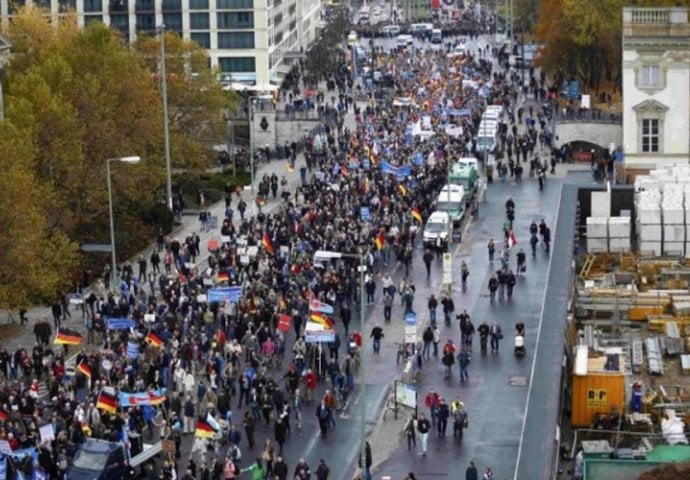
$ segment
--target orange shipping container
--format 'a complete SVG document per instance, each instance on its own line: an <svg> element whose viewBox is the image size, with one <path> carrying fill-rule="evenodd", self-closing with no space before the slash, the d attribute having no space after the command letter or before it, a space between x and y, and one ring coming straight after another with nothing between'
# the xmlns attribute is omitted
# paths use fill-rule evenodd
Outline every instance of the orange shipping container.
<svg viewBox="0 0 690 480"><path fill-rule="evenodd" d="M646 321L648 315L656 315L664 313L664 308L660 306L637 306L635 307L630 307L628 311L628 317L630 321Z"/></svg>
<svg viewBox="0 0 690 480"><path fill-rule="evenodd" d="M589 358L587 347L577 346L576 351L575 369L572 378L572 389L571 422L574 427L586 427L590 426L596 414L610 414L613 408L617 411L622 413L625 408L625 378L623 372L623 358L618 359L618 370L606 370L606 356L600 356Z"/></svg>

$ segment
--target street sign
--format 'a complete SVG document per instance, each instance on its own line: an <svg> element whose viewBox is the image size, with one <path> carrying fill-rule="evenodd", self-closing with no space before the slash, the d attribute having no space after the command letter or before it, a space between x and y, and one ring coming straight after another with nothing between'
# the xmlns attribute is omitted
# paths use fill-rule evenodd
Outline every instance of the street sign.
<svg viewBox="0 0 690 480"><path fill-rule="evenodd" d="M570 100L575 100L579 98L580 94L580 86L579 81L575 80L571 80L568 84L567 89L567 98Z"/></svg>
<svg viewBox="0 0 690 480"><path fill-rule="evenodd" d="M417 392L415 386L396 380L395 385L395 395L396 403L401 404L410 408L416 408L417 404Z"/></svg>
<svg viewBox="0 0 690 480"><path fill-rule="evenodd" d="M107 253L111 252L111 244L82 244L80 248L83 252L90 253Z"/></svg>

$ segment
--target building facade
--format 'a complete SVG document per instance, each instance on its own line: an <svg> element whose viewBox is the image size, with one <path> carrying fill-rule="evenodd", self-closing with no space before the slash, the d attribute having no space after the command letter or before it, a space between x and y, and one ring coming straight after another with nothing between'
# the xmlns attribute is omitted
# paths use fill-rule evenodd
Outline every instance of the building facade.
<svg viewBox="0 0 690 480"><path fill-rule="evenodd" d="M623 12L622 61L623 87L623 143L626 171L639 172L665 164L689 163L690 150L690 28L687 8L625 8Z"/></svg>
<svg viewBox="0 0 690 480"><path fill-rule="evenodd" d="M0 0L0 21L4 26L10 21L13 13L24 4L49 9L56 22L62 12L75 11L80 27L94 21L99 21L118 29L132 42L139 33L154 35L158 26L165 25L166 30L174 32L186 39L194 41L209 51L212 66L225 74L224 78L230 81L262 86L271 84L278 85L289 70L292 63L316 39L321 10L321 0Z"/></svg>

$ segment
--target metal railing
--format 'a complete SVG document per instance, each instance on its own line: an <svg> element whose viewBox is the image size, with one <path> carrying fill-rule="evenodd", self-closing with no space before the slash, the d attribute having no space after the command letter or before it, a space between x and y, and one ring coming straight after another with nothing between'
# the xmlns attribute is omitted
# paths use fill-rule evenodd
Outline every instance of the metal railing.
<svg viewBox="0 0 690 480"><path fill-rule="evenodd" d="M595 123L618 124L622 124L622 114L616 113L606 112L602 110L595 109L593 110L576 110L560 111L556 117L557 122L564 123Z"/></svg>

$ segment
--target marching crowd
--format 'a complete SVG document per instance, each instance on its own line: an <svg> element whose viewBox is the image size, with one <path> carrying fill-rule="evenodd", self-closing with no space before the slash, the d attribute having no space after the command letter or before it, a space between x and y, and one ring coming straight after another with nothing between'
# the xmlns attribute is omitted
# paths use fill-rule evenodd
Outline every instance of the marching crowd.
<svg viewBox="0 0 690 480"><path fill-rule="evenodd" d="M356 117L356 128L324 126L324 135L316 142L306 142L305 160L297 160L286 144L287 169L300 168L302 182L293 191L283 182L278 210L266 214L258 202L256 215L244 215L248 207L232 185L227 187L220 241L202 245L197 234L181 239L157 235L155 253L117 271L115 284L108 281L86 291L74 305L62 300L51 307L53 328L42 318L34 328L37 343L8 352L0 345L0 440L8 444L8 474L62 480L79 445L89 437L134 443L140 436L174 442L163 463L145 468L148 479L232 479L244 474L253 479L328 479L330 469L324 459L311 465L304 459L287 459L283 450L295 429L302 429L305 414L314 416L323 438L334 433L336 410L353 387L361 342L357 304L362 295L372 305L382 291L388 320L396 292L407 311L413 309L415 286L404 277L397 289L385 269L399 262L408 276L413 260L415 232L432 211L435 198L445 182L449 161L475 153L472 134L487 103L505 105L511 119L517 95L513 79L495 71L489 49L458 58L430 50L378 52L375 67L395 75L394 96L409 98L412 103L370 99L364 107L352 100L353 85L346 62L332 81L340 93L328 107ZM460 439L469 419L459 398L449 404L433 394L426 399L432 418L410 419L405 428L408 448L414 448L418 437L425 456L428 433L434 428L443 436L451 420L454 437ZM445 344L439 352L448 369L458 359L461 381L467 378L468 359L463 356L475 330L465 311L461 350ZM512 151L532 151L536 132L521 138L515 131L502 137L511 163ZM435 310L439 302L428 300L435 319L423 335L423 356L439 355ZM420 122L427 116L438 133L426 141L408 132L407 125ZM304 330L336 330L332 343L310 343ZM497 353L500 330L484 323L477 329ZM455 309L449 295L440 301L446 323ZM193 435L190 459L181 458L181 444ZM497 280L500 300L506 283L508 300L512 292L511 280ZM463 79L481 80L482 89L463 88ZM54 438L43 438L38 429L52 423ZM364 291L359 291L359 265L366 267ZM66 364L72 344L77 349L73 367ZM133 405L121 401L129 395L145 399ZM324 259L316 251L339 252L340 256ZM371 336L380 343L384 331L376 326ZM454 134L444 127L462 127L462 135ZM82 318L84 329L70 326ZM133 478L134 470L128 467L125 478ZM316 101L329 103L325 95Z"/></svg>

